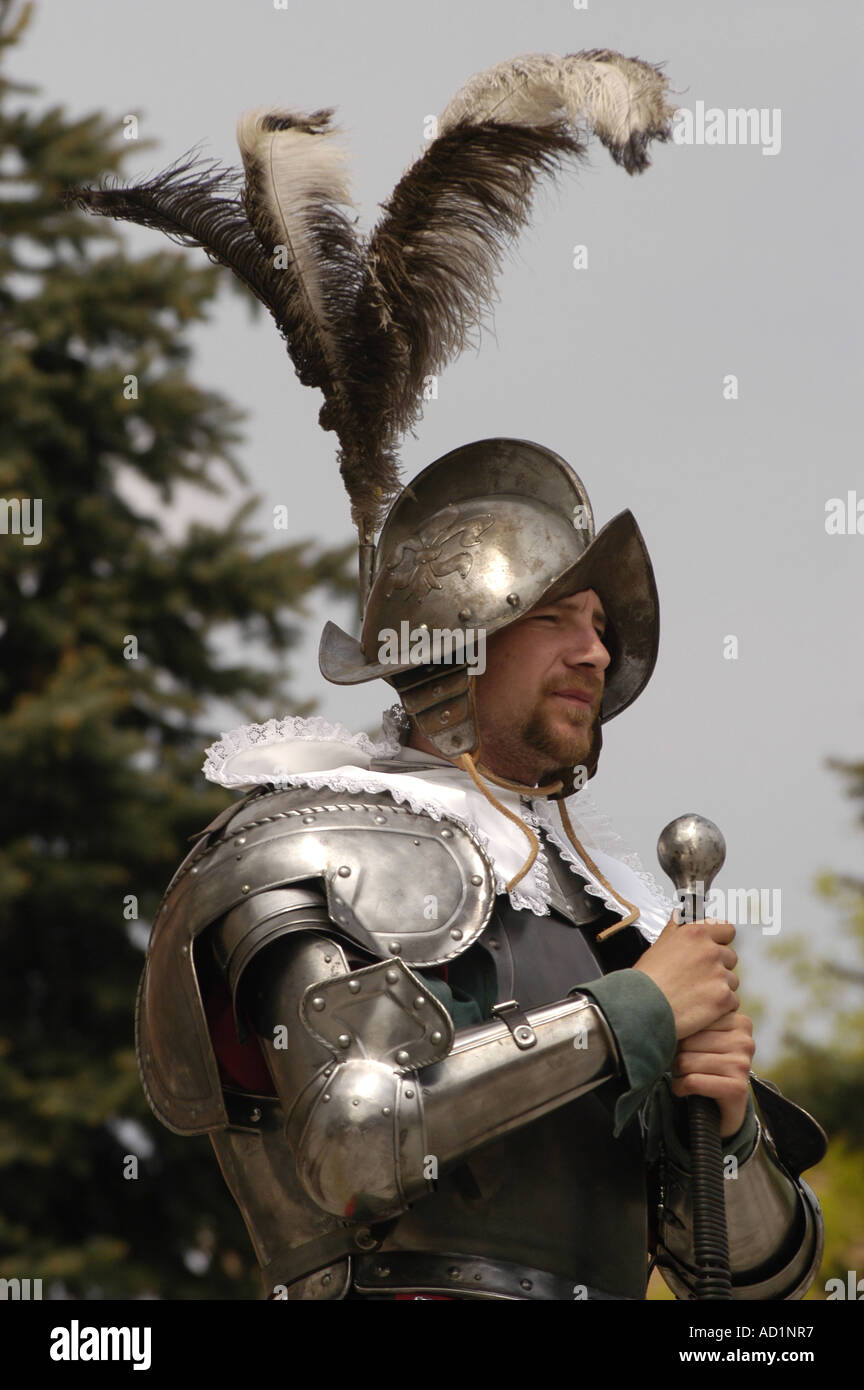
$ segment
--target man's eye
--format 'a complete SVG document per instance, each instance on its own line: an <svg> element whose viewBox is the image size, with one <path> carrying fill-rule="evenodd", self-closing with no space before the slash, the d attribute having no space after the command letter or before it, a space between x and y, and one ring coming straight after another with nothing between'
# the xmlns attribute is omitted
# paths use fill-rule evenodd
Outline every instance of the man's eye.
<svg viewBox="0 0 864 1390"><path fill-rule="evenodd" d="M558 620L557 615L551 614L547 614L543 615L536 615L535 620L543 622L557 622Z"/></svg>

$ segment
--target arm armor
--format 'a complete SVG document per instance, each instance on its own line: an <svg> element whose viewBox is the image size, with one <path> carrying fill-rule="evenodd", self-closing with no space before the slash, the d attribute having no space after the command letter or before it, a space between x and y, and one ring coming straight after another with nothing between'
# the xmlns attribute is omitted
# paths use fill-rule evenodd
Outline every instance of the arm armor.
<svg viewBox="0 0 864 1390"><path fill-rule="evenodd" d="M272 941L248 975L243 999L262 1042L285 1114L287 1135L303 1188L319 1207L343 1219L376 1222L395 1216L431 1190L438 1173L476 1148L588 1092L620 1073L616 1043L600 1009L582 994L523 1013L512 1007L503 1018L454 1032L450 1016L421 979L396 957L348 972L340 949L325 936L306 931Z"/></svg>
<svg viewBox="0 0 864 1390"><path fill-rule="evenodd" d="M824 1245L824 1226L818 1200L798 1174L822 1159L826 1145L825 1134L811 1116L779 1093L771 1084L750 1075L757 1111L758 1133L753 1151L724 1182L733 1300L790 1300L803 1298L821 1262ZM664 1163L659 1228L661 1251L657 1266L678 1299L693 1299L695 1284L691 1177L666 1156Z"/></svg>

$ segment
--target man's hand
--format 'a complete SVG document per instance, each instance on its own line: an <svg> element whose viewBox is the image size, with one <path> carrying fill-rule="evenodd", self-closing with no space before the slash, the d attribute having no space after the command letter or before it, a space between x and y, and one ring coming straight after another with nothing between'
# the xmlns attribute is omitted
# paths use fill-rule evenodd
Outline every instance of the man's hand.
<svg viewBox="0 0 864 1390"><path fill-rule="evenodd" d="M749 1094L749 1076L755 1045L752 1035L752 1020L748 1017L734 1010L721 1018L710 1028L690 1035L679 1044L671 1068L673 1093L680 1097L695 1095L710 1097L717 1101L721 1117L721 1137L726 1140L738 1132L744 1122Z"/></svg>
<svg viewBox="0 0 864 1390"><path fill-rule="evenodd" d="M641 957L633 968L647 974L666 996L674 1017L677 1037L681 1040L709 1028L726 1015L740 1007L737 992L740 983L734 972L738 955L729 947L736 933L732 923L713 921L679 924L673 916L656 941Z"/></svg>

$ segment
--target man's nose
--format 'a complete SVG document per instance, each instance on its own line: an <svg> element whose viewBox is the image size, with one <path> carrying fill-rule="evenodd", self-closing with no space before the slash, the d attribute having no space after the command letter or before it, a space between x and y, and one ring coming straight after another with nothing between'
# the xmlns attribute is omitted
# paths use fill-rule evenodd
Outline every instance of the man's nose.
<svg viewBox="0 0 864 1390"><path fill-rule="evenodd" d="M611 655L594 627L587 625L585 627L572 633L563 654L564 664L573 666L589 664L604 672L611 662Z"/></svg>

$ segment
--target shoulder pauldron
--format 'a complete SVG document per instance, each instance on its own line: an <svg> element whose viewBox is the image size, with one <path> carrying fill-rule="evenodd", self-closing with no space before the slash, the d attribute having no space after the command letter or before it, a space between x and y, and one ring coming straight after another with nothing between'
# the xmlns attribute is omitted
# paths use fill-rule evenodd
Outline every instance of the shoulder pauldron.
<svg viewBox="0 0 864 1390"><path fill-rule="evenodd" d="M491 865L475 837L460 823L396 805L386 794L364 794L363 800L336 802L333 793L300 788L266 793L239 803L233 815L221 814L178 869L156 915L136 1010L136 1040L143 1083L153 1110L166 1126L183 1134L204 1133L225 1126L227 1118L195 969L194 940L201 932L241 904L293 884L313 882L327 898L328 932L349 939L379 959L398 956L410 966L436 965L462 953L479 937L493 912L495 888Z"/></svg>

